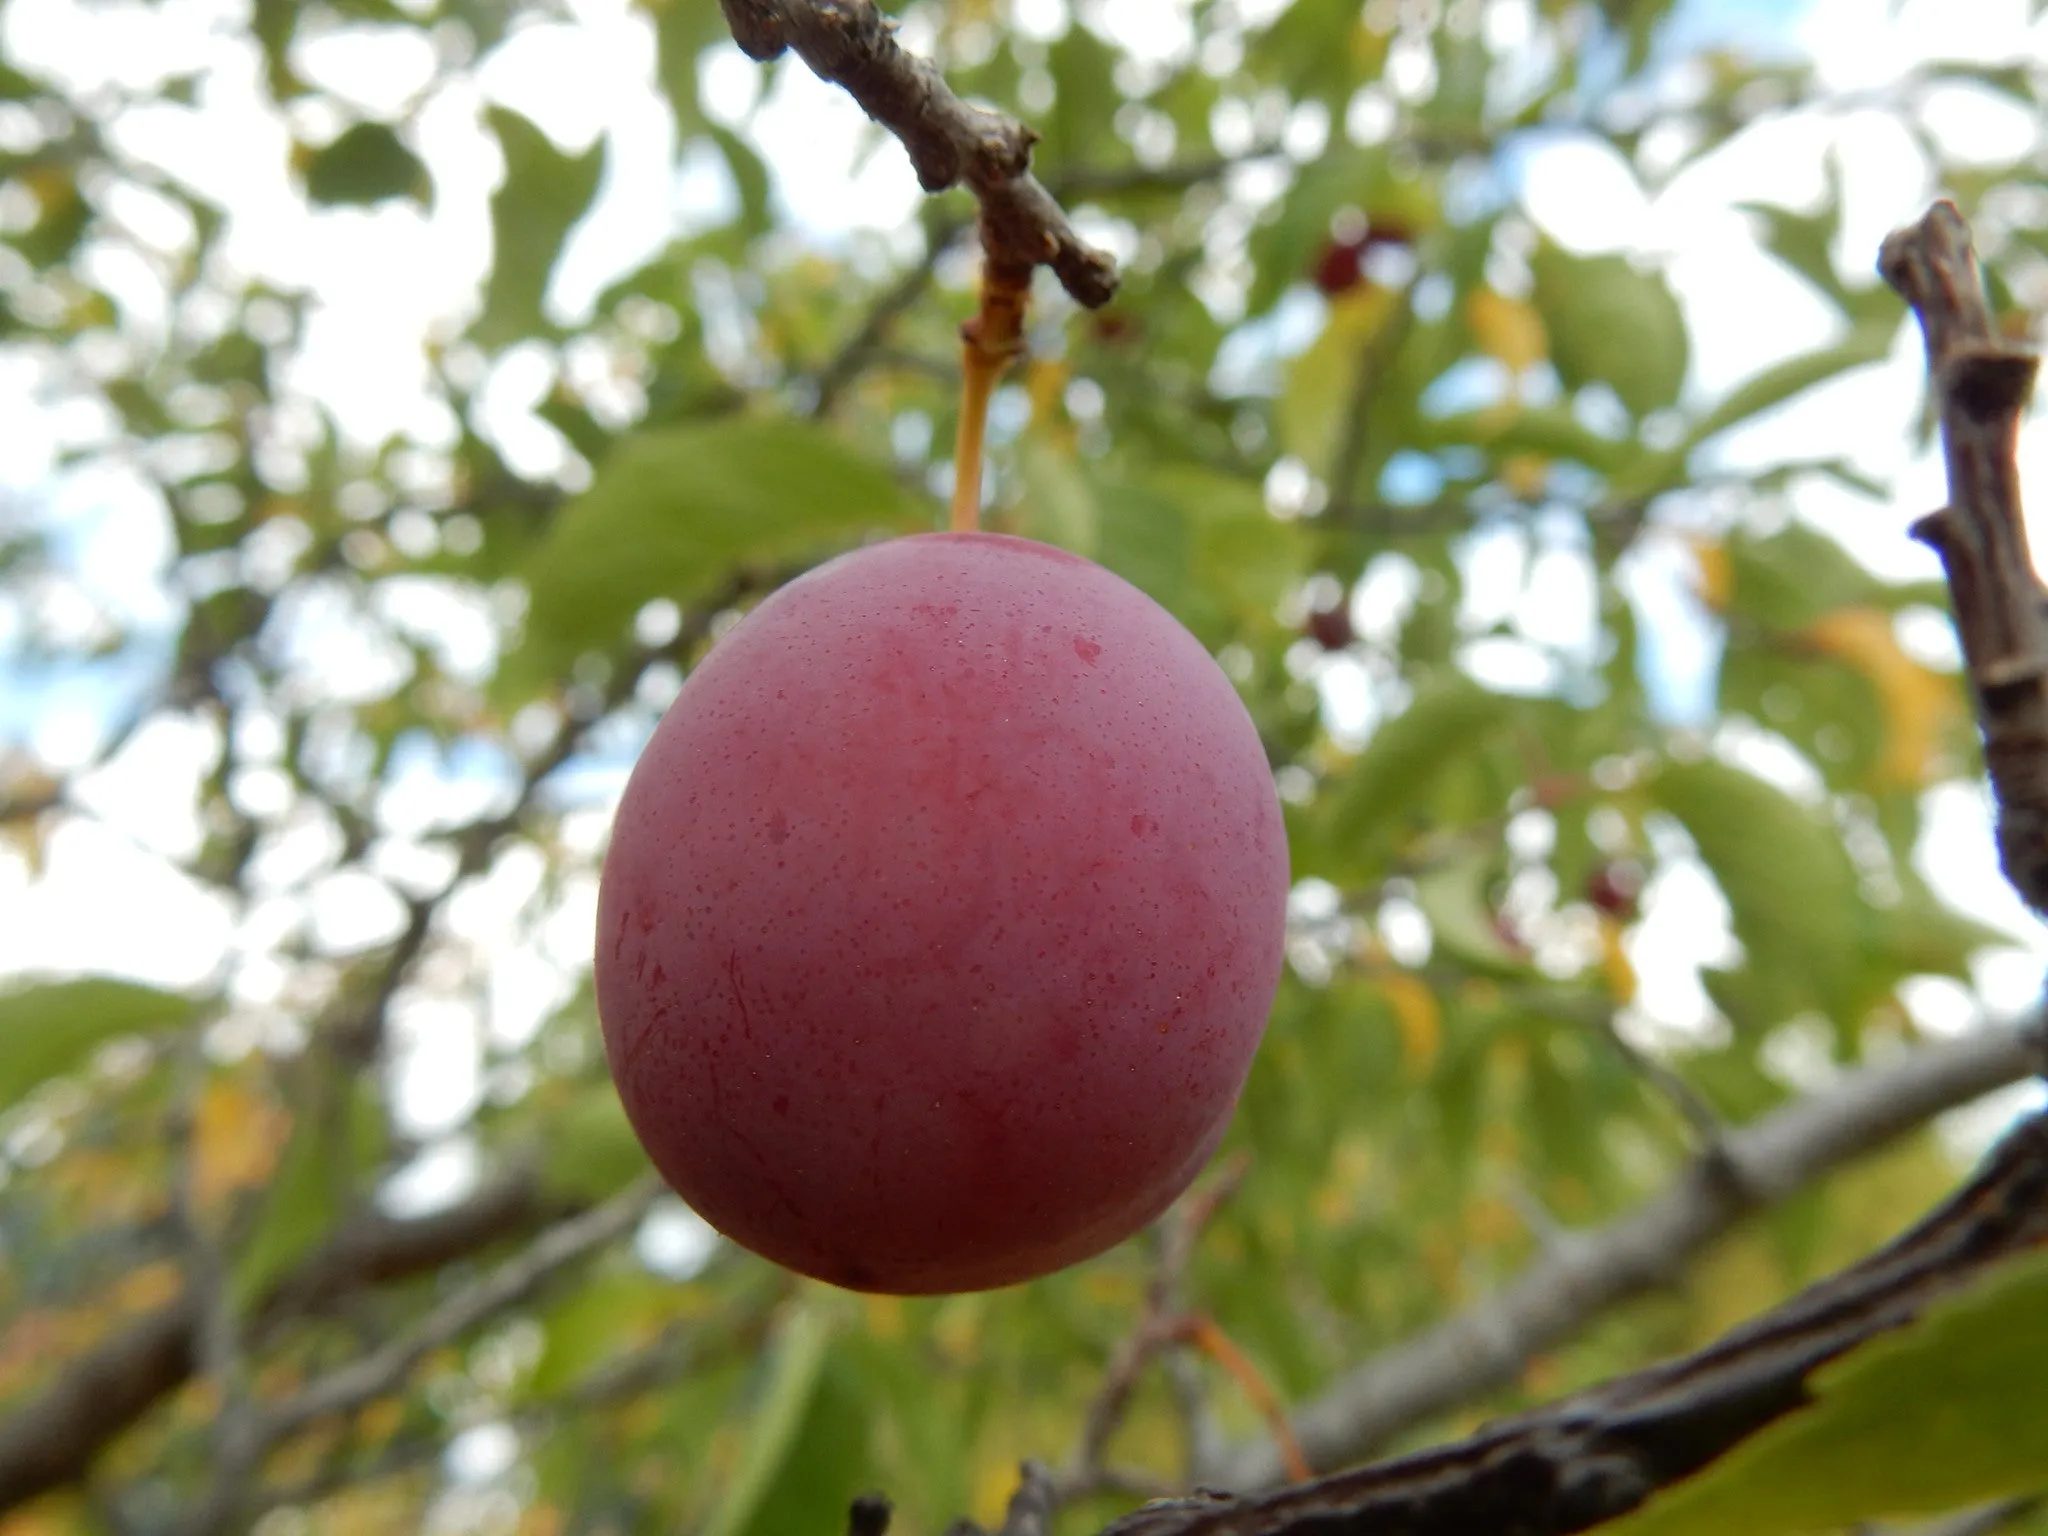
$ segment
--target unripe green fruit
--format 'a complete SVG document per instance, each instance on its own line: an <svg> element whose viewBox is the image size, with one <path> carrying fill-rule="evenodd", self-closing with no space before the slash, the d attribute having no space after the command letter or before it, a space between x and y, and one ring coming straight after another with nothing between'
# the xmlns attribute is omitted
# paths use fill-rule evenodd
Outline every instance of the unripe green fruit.
<svg viewBox="0 0 2048 1536"><path fill-rule="evenodd" d="M1262 1032L1280 970L1288 870L1284 832L1262 744L1233 688L1198 642L1150 598L1092 562L1021 538L942 533L896 540L843 557L778 590L717 645L686 682L637 764L620 806L600 892L595 980L608 1057L632 1125L666 1180L731 1239L792 1269L854 1289L901 1293L971 1290L1022 1281L1096 1254L1144 1226L1185 1188L1220 1140Z"/></svg>

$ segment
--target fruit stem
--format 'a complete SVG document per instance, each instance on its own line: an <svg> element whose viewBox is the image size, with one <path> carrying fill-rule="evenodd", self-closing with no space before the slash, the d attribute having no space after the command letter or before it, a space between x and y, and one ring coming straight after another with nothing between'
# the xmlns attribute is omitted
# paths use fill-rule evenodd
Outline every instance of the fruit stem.
<svg viewBox="0 0 2048 1536"><path fill-rule="evenodd" d="M1030 295L1032 268L984 257L978 313L962 325L963 369L954 464L955 474L950 527L955 531L972 531L979 528L987 411L996 381L1023 349L1023 322Z"/></svg>
<svg viewBox="0 0 2048 1536"><path fill-rule="evenodd" d="M1174 1330L1182 1341L1210 1356L1236 1383L1267 1423L1291 1482L1308 1482L1314 1472L1293 1430L1281 1400L1250 1359L1210 1316L1194 1314L1181 1318Z"/></svg>

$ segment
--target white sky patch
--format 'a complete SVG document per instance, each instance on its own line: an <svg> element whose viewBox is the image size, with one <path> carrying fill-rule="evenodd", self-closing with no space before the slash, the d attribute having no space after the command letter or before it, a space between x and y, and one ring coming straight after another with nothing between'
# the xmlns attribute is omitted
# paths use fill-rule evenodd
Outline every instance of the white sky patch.
<svg viewBox="0 0 2048 1536"><path fill-rule="evenodd" d="M32 881L20 863L0 859L0 973L104 973L124 976L172 988L196 987L212 978L227 948L233 925L227 903L112 828L73 817L60 822L45 840L43 874Z"/></svg>
<svg viewBox="0 0 2048 1536"><path fill-rule="evenodd" d="M780 206L797 233L836 247L854 230L895 230L912 221L924 196L901 148L876 127L842 89L821 81L799 66L774 70L774 85L752 125L755 144L771 170Z"/></svg>
<svg viewBox="0 0 2048 1536"><path fill-rule="evenodd" d="M665 1198L648 1213L635 1236L635 1249L642 1262L655 1272L678 1282L695 1278L714 1255L721 1239L712 1227L679 1201Z"/></svg>
<svg viewBox="0 0 2048 1536"><path fill-rule="evenodd" d="M385 1182L378 1196L378 1205L389 1215L403 1219L417 1218L451 1205L475 1185L481 1166L481 1156L474 1142L466 1136L450 1136L424 1147L414 1159Z"/></svg>
<svg viewBox="0 0 2048 1536"><path fill-rule="evenodd" d="M405 926L406 915L403 903L387 883L364 870L338 870L319 879L309 891L308 937L316 952L335 956L356 954L394 941Z"/></svg>
<svg viewBox="0 0 2048 1536"><path fill-rule="evenodd" d="M1819 82L1829 91L1850 92L1880 87L1936 58L1999 64L2039 53L2044 35L2040 24L2028 21L2029 0L1904 0L1808 0L1804 16L1796 25L1796 37L1814 61Z"/></svg>
<svg viewBox="0 0 2048 1536"><path fill-rule="evenodd" d="M465 1123L481 1102L481 1022L477 1006L468 999L424 996L410 990L401 992L392 1006L388 1074L393 1122L403 1133L423 1139L452 1133Z"/></svg>
<svg viewBox="0 0 2048 1536"><path fill-rule="evenodd" d="M175 859L188 859L197 853L205 835L196 810L201 780L219 763L220 745L218 730L191 718L162 714L145 721L114 759L77 780L72 791L78 803L111 828L126 834L141 848Z"/></svg>

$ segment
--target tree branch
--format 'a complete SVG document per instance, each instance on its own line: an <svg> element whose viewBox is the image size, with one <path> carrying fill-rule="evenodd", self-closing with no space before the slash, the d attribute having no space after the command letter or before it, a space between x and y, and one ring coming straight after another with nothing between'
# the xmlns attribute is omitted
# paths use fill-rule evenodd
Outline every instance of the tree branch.
<svg viewBox="0 0 2048 1536"><path fill-rule="evenodd" d="M1028 167L1035 133L1004 114L968 105L954 94L935 65L906 52L894 39L894 24L869 0L720 0L737 45L751 58L767 62L792 49L819 78L841 85L871 118L885 126L903 143L922 187L931 194L964 183L980 202L982 243L992 265L1012 269L1050 265L1069 294L1085 307L1099 308L1115 294L1116 276L1113 258L1081 241L1052 195L1032 175Z"/></svg>
<svg viewBox="0 0 2048 1536"><path fill-rule="evenodd" d="M0 1514L84 1476L101 1450L192 1377L199 1366L199 1306L190 1292L118 1332L69 1364L37 1398L0 1422ZM426 1273L452 1260L525 1235L548 1218L554 1208L534 1174L520 1172L487 1184L453 1207L426 1217L402 1221L367 1212L347 1224L282 1280L255 1309L248 1331L251 1342L261 1342L289 1323L324 1313L351 1293Z"/></svg>
<svg viewBox="0 0 2048 1536"><path fill-rule="evenodd" d="M527 1299L558 1271L609 1245L638 1223L663 1186L650 1174L600 1205L547 1229L522 1252L479 1281L446 1299L410 1330L367 1355L333 1371L263 1417L261 1439L272 1444L317 1419L353 1409L399 1388L420 1360L487 1319Z"/></svg>
<svg viewBox="0 0 2048 1536"><path fill-rule="evenodd" d="M617 1240L643 1217L662 1185L650 1174L602 1204L554 1225L488 1275L442 1301L408 1331L317 1380L286 1401L261 1412L248 1426L244 1466L259 1467L267 1453L303 1428L327 1417L350 1413L403 1388L420 1362L481 1324L532 1297L555 1274ZM189 1536L208 1536L233 1526L255 1494L240 1484L217 1484L177 1527Z"/></svg>
<svg viewBox="0 0 2048 1536"><path fill-rule="evenodd" d="M1169 1218L1158 1224L1159 1254L1139 1322L1113 1355L1102 1384L1086 1412L1076 1447L1057 1479L1057 1493L1064 1503L1097 1484L1105 1470L1105 1457L1111 1438L1124 1419L1144 1367L1173 1341L1184 1310L1185 1277L1201 1234L1218 1209L1236 1192L1248 1168L1248 1160L1240 1154L1198 1190L1181 1200Z"/></svg>
<svg viewBox="0 0 2048 1536"><path fill-rule="evenodd" d="M1522 1536L1565 1536L1622 1515L1808 1400L1807 1380L1821 1365L1915 1319L1931 1304L2015 1256L2048 1245L2048 1114L2038 1114L2011 1133L1973 1180L1916 1228L1871 1258L1815 1286L1695 1354L1648 1368L1482 1430L1468 1439L1274 1493L1245 1498L1211 1495L1165 1501L1115 1521L1102 1536L1318 1536L1375 1531L1431 1536L1512 1530Z"/></svg>
<svg viewBox="0 0 2048 1536"><path fill-rule="evenodd" d="M1937 202L1919 223L1888 236L1878 260L1882 277L1912 306L1922 326L1946 456L1950 504L1921 519L1912 531L1943 559L1983 736L1987 769L1998 807L1998 835L2003 871L2036 912L2048 915L2048 599L2032 565L2023 518L2015 451L2018 429L2038 370L2036 354L1998 334L1988 308L1967 226L1953 203Z"/></svg>
<svg viewBox="0 0 2048 1536"><path fill-rule="evenodd" d="M1607 1225L1563 1240L1504 1291L1351 1371L1294 1418L1297 1434L1313 1465L1329 1468L1361 1459L1402 1431L1516 1381L1533 1357L1562 1343L1617 1303L1671 1283L1687 1261L1749 1213L1781 1202L1835 1169L1950 1108L2025 1076L2040 1064L2042 1023L2036 1018L2023 1029L1989 1029L1858 1070L1831 1088L1726 1134L1659 1196ZM1277 1482L1284 1471L1273 1447L1261 1444L1238 1451L1222 1469L1224 1486L1259 1489Z"/></svg>

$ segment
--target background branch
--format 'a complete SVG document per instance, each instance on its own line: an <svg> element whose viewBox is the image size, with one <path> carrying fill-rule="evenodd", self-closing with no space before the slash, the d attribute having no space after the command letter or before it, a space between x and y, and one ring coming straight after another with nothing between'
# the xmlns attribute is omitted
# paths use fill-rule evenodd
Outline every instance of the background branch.
<svg viewBox="0 0 2048 1536"><path fill-rule="evenodd" d="M1807 1401L1807 1379L1819 1366L1911 1321L1933 1303L2015 1256L2048 1243L2048 1114L2037 1114L2009 1135L1973 1180L1909 1233L1863 1262L1812 1287L1697 1353L1621 1377L1480 1431L1467 1439L1270 1494L1241 1498L1214 1495L1166 1501L1114 1522L1102 1536L1315 1536L1334 1531L1399 1531L1404 1536L1466 1536L1469 1532L1511 1529L1523 1536L1566 1536L1627 1512Z"/></svg>
<svg viewBox="0 0 2048 1536"><path fill-rule="evenodd" d="M37 1397L0 1422L0 1514L83 1477L101 1451L192 1377L199 1366L200 1308L189 1291L71 1361ZM483 1186L454 1206L421 1219L399 1220L365 1211L283 1278L255 1309L247 1333L252 1345L273 1336L287 1324L329 1312L344 1299L368 1287L392 1284L532 1233L555 1209L534 1172L509 1174Z"/></svg>
<svg viewBox="0 0 2048 1536"><path fill-rule="evenodd" d="M1785 1200L1825 1175L1946 1110L2027 1075L2040 1064L2039 1018L2020 1028L1989 1029L1858 1070L1833 1087L1735 1130L1695 1160L1666 1191L1630 1214L1582 1235L1564 1237L1507 1289L1349 1372L1293 1419L1297 1434L1312 1464L1329 1468L1365 1457L1399 1433L1516 1381L1534 1356L1556 1347L1614 1305L1673 1282L1686 1262L1746 1215ZM1219 1480L1227 1488L1258 1488L1277 1483L1284 1471L1271 1445L1244 1447L1223 1466Z"/></svg>

